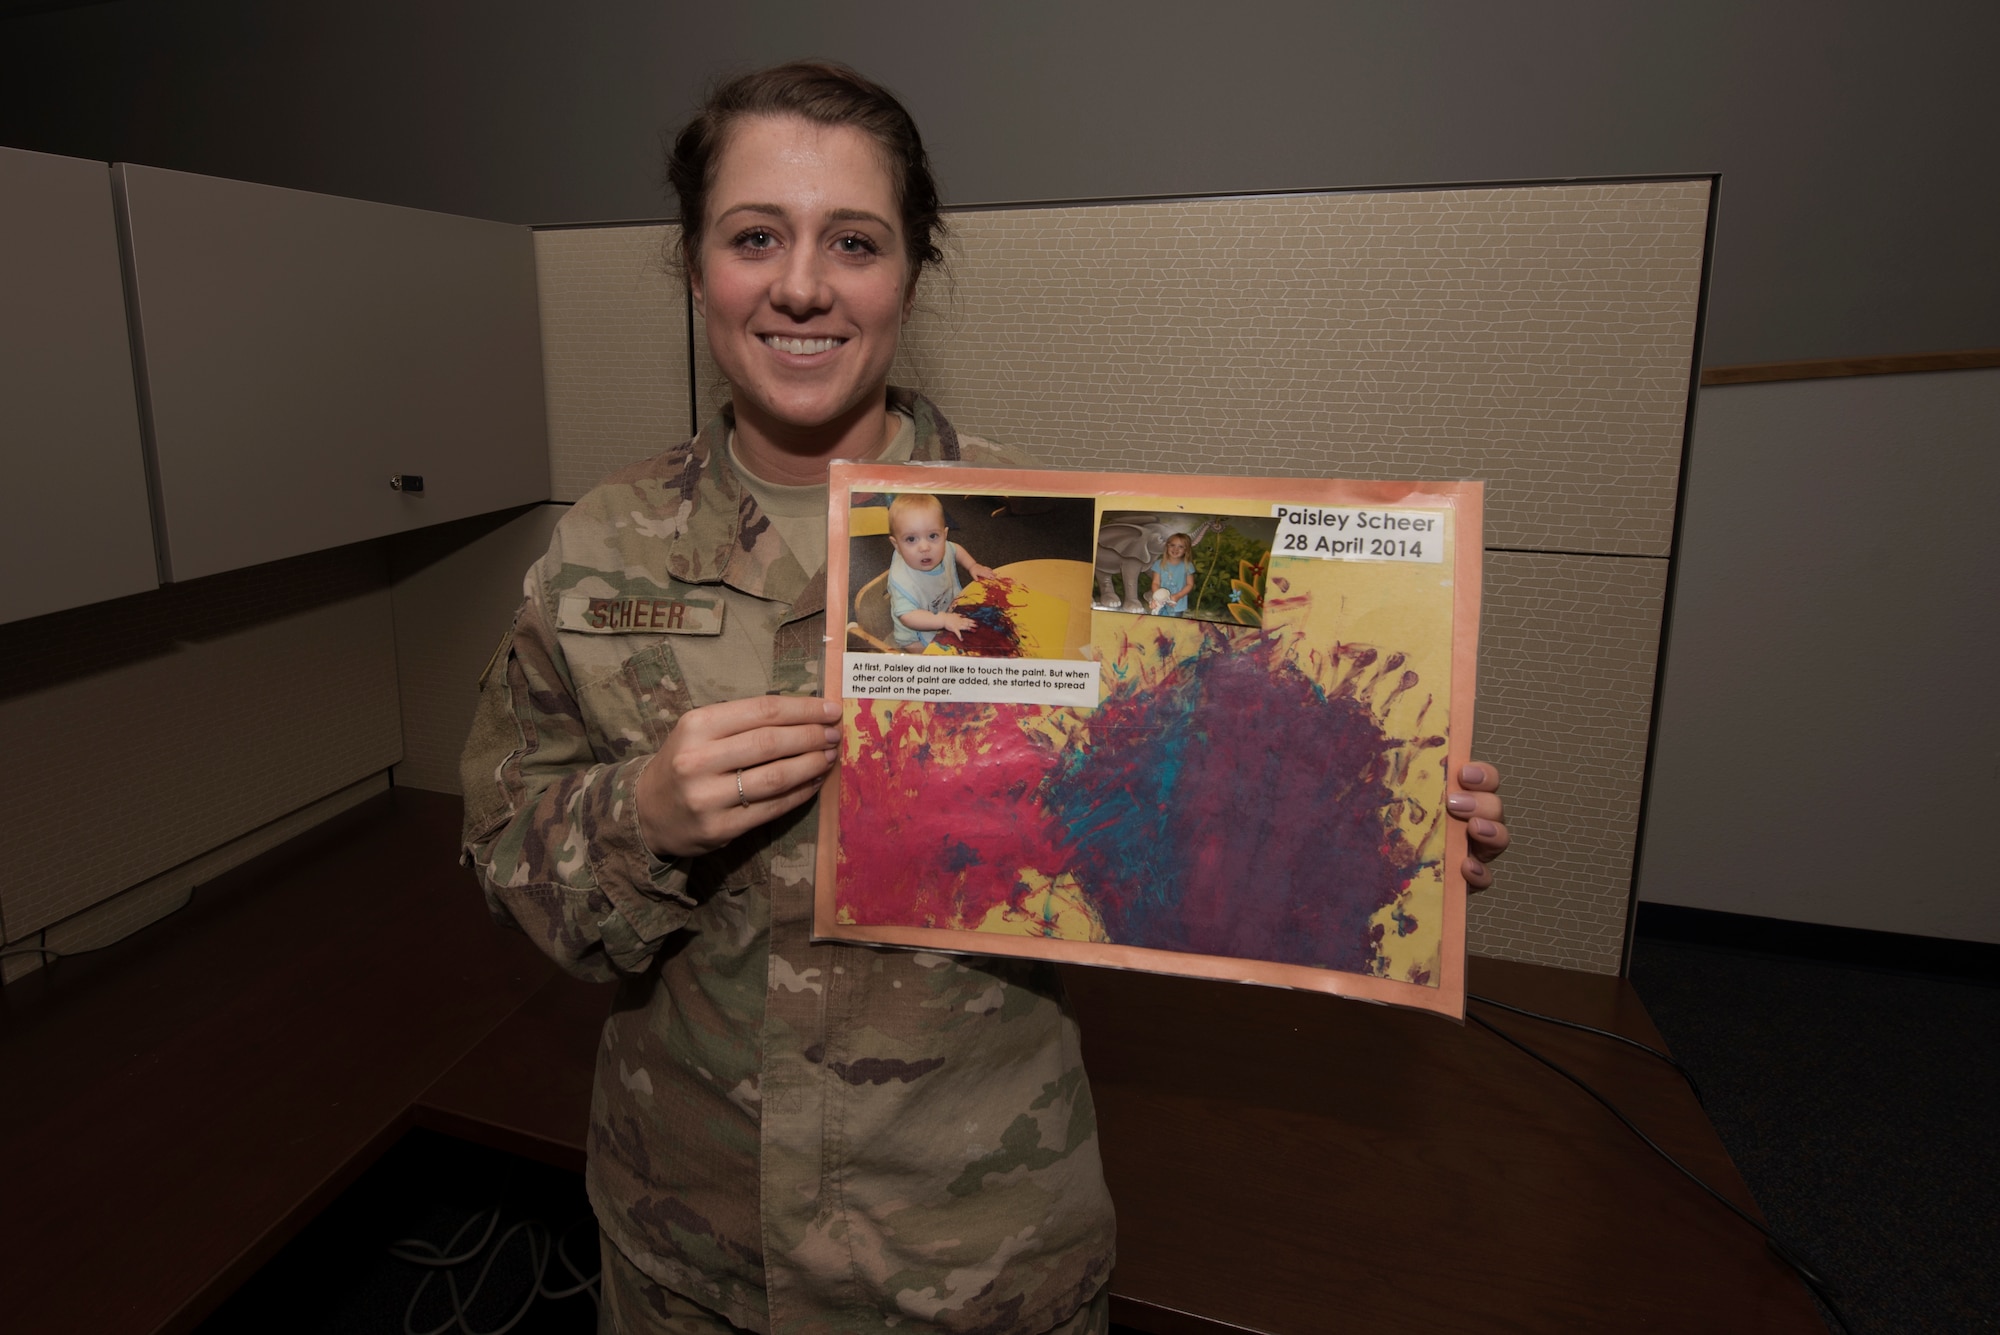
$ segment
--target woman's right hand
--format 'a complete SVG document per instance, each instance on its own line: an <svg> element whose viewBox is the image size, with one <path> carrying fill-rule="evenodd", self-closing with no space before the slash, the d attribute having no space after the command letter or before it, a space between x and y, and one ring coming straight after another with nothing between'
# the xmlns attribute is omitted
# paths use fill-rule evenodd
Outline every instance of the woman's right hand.
<svg viewBox="0 0 2000 1335"><path fill-rule="evenodd" d="M712 851L738 836L805 803L815 795L838 755L840 702L810 697L765 695L694 708L679 719L664 744L642 770L637 785L638 825L648 847L661 858L692 856Z"/></svg>

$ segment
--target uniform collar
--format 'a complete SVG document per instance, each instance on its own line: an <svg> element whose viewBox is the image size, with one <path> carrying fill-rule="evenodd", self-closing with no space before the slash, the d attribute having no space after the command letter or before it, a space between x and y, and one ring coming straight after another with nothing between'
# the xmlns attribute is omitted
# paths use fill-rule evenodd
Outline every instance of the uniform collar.
<svg viewBox="0 0 2000 1335"><path fill-rule="evenodd" d="M669 543L665 566L672 577L687 584L721 583L753 597L789 604L787 621L824 610L825 568L809 574L781 541L773 524L737 478L729 462L727 444L733 425L733 408L726 403L690 443L690 512ZM911 417L916 426L913 461L957 461L961 456L957 434L935 404L917 392L890 386L889 406Z"/></svg>

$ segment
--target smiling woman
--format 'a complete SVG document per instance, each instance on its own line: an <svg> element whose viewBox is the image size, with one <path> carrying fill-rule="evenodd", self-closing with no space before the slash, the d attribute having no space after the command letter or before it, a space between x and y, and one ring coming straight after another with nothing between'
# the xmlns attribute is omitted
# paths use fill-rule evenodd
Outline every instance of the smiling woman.
<svg viewBox="0 0 2000 1335"><path fill-rule="evenodd" d="M865 132L846 125L824 126L793 117L761 116L744 120L732 131L710 187L701 229L688 237L687 275L694 302L706 320L710 347L732 390L739 452L751 470L772 481L801 484L823 483L830 458L871 459L886 446L893 429L882 391L915 290L896 194L882 151Z"/></svg>
<svg viewBox="0 0 2000 1335"><path fill-rule="evenodd" d="M621 984L600 1048L586 1181L603 1233L605 1330L641 1332L929 1329L1078 1334L1105 1330L1113 1229L1075 1027L1046 968L812 943L813 799L832 762L839 706L820 700L827 467L834 458L1009 461L986 442L960 437L929 402L885 382L921 271L938 257L936 193L914 125L894 98L849 70L805 63L727 82L676 141L668 172L682 203L685 270L732 400L693 440L611 478L573 507L527 581L528 597L485 685L464 765L467 850L492 902L573 971ZM606 599L663 601L692 609L676 629L591 618Z"/></svg>
<svg viewBox="0 0 2000 1335"><path fill-rule="evenodd" d="M695 438L613 476L572 507L526 582L527 599L485 679L463 766L466 851L493 905L575 973L620 984L599 1048L586 1180L604 1237L603 1329L623 1332L932 1330L1074 1335L1106 1330L1113 1227L1076 1027L1049 966L811 941L816 819L811 804L834 761L841 706L818 698L825 633L826 480L832 459L1025 462L954 428L928 400L886 382L921 273L940 258L937 194L914 123L889 93L844 67L801 62L727 81L675 141L668 174L680 199L686 276L732 399ZM1490 765L1460 798L1484 857L1506 842ZM946 540L941 514L911 551L918 564L985 570ZM606 605L676 608L674 617L606 618Z"/></svg>

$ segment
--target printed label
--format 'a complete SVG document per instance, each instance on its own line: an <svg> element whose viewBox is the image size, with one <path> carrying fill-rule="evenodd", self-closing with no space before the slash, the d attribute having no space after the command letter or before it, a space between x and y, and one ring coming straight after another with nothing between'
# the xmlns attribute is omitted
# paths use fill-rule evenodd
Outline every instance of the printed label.
<svg viewBox="0 0 2000 1335"><path fill-rule="evenodd" d="M1099 664L1090 660L1006 659L942 655L845 653L843 693L847 697L963 702L1013 703L1094 709L1099 702Z"/></svg>
<svg viewBox="0 0 2000 1335"><path fill-rule="evenodd" d="M1444 555L1446 511L1384 508L1304 507L1282 505L1272 507L1279 520L1272 551L1274 557L1309 558L1330 560L1441 563Z"/></svg>
<svg viewBox="0 0 2000 1335"><path fill-rule="evenodd" d="M559 630L601 634L663 634L720 635L724 611L718 603L664 598L638 597L604 598L568 593L560 598L558 620Z"/></svg>

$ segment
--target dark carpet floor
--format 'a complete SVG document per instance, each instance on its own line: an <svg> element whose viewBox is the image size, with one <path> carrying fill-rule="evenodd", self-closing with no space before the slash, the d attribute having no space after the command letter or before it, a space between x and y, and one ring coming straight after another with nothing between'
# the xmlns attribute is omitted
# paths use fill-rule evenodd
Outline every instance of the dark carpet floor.
<svg viewBox="0 0 2000 1335"><path fill-rule="evenodd" d="M495 1244L516 1225L531 1220L566 1239L568 1256L588 1276L599 1269L597 1233L579 1175L421 1130L411 1132L197 1329L197 1335L393 1335L406 1331L497 1332L519 1315L507 1335L588 1335L596 1329L596 1308L588 1294L527 1302L537 1273L526 1232L515 1232L503 1247ZM426 1268L391 1256L392 1245L414 1237L444 1248L475 1214L498 1207L503 1215L480 1256L455 1269L467 1325L458 1324L442 1273L425 1282ZM577 1282L551 1258L544 1284L558 1291ZM461 1238L459 1252L472 1250L479 1228ZM482 1285L478 1276L492 1262Z"/></svg>
<svg viewBox="0 0 2000 1335"><path fill-rule="evenodd" d="M1631 979L1665 1039L1701 1083L1710 1117L1771 1224L1819 1263L1856 1335L2000 1332L2000 986L1981 982L1836 964L1641 936L1635 946Z"/></svg>

